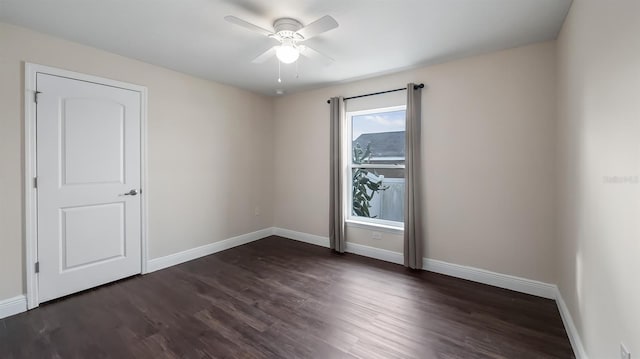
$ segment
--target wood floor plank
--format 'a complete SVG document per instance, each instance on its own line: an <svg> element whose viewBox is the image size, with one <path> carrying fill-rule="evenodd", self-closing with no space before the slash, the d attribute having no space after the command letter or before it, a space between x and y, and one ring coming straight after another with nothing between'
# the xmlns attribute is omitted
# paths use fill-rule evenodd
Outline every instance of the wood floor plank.
<svg viewBox="0 0 640 359"><path fill-rule="evenodd" d="M150 274L134 277L44 304L32 311L0 320L0 358L34 358L345 358L349 359L402 358L574 358L557 306L553 301L424 271L410 271L401 266L349 254L339 255L322 248L274 236Z"/></svg>

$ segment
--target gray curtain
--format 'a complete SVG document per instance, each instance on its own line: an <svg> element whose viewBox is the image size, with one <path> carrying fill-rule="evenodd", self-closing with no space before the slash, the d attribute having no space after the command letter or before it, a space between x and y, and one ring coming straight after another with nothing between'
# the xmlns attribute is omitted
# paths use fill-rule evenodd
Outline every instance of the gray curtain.
<svg viewBox="0 0 640 359"><path fill-rule="evenodd" d="M405 266L415 269L422 269L423 242L422 223L421 194L421 88L414 89L414 84L410 82L407 86L406 120L405 177L404 226L404 262Z"/></svg>
<svg viewBox="0 0 640 359"><path fill-rule="evenodd" d="M342 97L334 97L330 99L330 196L329 219L329 228L330 248L338 252L342 253L346 250L345 227L345 220L344 207L342 203L343 191L343 179L342 166L343 168L342 148L344 101Z"/></svg>

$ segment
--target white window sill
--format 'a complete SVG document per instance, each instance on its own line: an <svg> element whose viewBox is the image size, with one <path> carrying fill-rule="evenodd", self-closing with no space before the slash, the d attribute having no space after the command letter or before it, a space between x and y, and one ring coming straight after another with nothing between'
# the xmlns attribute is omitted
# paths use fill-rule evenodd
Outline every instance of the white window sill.
<svg viewBox="0 0 640 359"><path fill-rule="evenodd" d="M401 235L404 233L404 228L396 226L389 225L362 221L352 220L354 219L345 220L347 227L351 227L363 229L370 230L378 231L392 234Z"/></svg>

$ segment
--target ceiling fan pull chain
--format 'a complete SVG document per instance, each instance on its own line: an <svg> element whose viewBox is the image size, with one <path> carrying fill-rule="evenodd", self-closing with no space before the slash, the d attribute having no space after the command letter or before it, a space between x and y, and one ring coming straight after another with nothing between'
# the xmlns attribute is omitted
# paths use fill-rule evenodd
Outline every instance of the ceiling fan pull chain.
<svg viewBox="0 0 640 359"><path fill-rule="evenodd" d="M296 69L296 79L300 78L299 77L298 64L299 59L298 61L298 59L295 61Z"/></svg>
<svg viewBox="0 0 640 359"><path fill-rule="evenodd" d="M281 83L282 82L281 77L281 63L278 59L277 63L278 61L278 83Z"/></svg>

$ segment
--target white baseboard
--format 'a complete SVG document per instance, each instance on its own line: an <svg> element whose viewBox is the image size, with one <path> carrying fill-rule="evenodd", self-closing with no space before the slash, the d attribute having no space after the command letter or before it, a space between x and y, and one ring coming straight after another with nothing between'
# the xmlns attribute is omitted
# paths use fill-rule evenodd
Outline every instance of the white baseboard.
<svg viewBox="0 0 640 359"><path fill-rule="evenodd" d="M556 295L555 299L566 331L570 341L576 359L588 359L581 339L574 322L572 317L564 301L560 291L556 285Z"/></svg>
<svg viewBox="0 0 640 359"><path fill-rule="evenodd" d="M402 253L392 251L368 246L355 243L347 242L346 247L346 252L355 254L376 259L393 263L403 265L404 263L404 258Z"/></svg>
<svg viewBox="0 0 640 359"><path fill-rule="evenodd" d="M0 301L0 319L7 317L27 311L27 301L26 296L20 295L15 297L6 299Z"/></svg>
<svg viewBox="0 0 640 359"><path fill-rule="evenodd" d="M468 280L537 296L550 299L556 299L556 285L490 271L478 268L455 264L433 259L423 258L423 269L434 272ZM404 264L403 254L401 253L377 248L359 244L347 242L346 252L352 253L397 264ZM274 228L273 234L283 237L325 247L329 247L329 238L280 228Z"/></svg>
<svg viewBox="0 0 640 359"><path fill-rule="evenodd" d="M514 291L541 297L551 299L555 299L556 295L556 289L555 285L538 281L491 271L478 268L460 265L433 259L423 258L423 269L433 272L448 275L454 277L468 280Z"/></svg>
<svg viewBox="0 0 640 359"><path fill-rule="evenodd" d="M347 242L346 247L346 252L351 253L398 264L403 264L403 255L400 253L359 244ZM330 247L329 241L328 237L321 236L275 227L274 228L273 234L281 237L328 248Z"/></svg>
<svg viewBox="0 0 640 359"><path fill-rule="evenodd" d="M187 250L162 257L149 260L147 267L147 273L149 273L176 265L225 250L261 239L272 235L274 231L273 228L267 228L265 229L238 236Z"/></svg>
<svg viewBox="0 0 640 359"><path fill-rule="evenodd" d="M273 235L275 235L289 239L290 239L328 248L330 247L328 237L319 236L280 228L274 227L273 230Z"/></svg>

